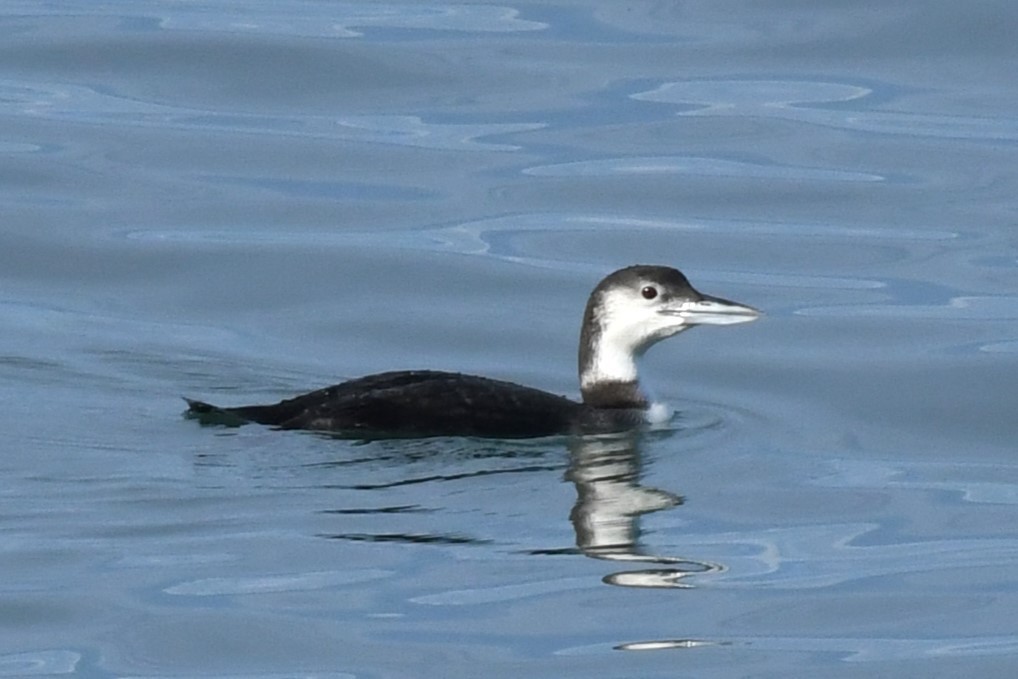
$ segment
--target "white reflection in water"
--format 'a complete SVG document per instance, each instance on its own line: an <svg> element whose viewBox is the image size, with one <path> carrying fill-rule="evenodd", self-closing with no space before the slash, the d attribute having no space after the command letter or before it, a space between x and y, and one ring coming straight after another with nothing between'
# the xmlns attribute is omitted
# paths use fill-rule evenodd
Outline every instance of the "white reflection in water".
<svg viewBox="0 0 1018 679"><path fill-rule="evenodd" d="M1003 296L959 296L950 298L945 304L934 304L882 305L878 304L844 305L833 307L812 307L796 311L796 315L813 316L875 317L939 319L992 320L1018 320L1018 298Z"/></svg>
<svg viewBox="0 0 1018 679"><path fill-rule="evenodd" d="M1018 543L1014 539L992 538L949 539L908 542L904 540L887 544L854 544L861 536L879 529L880 525L859 523L803 526L744 532L678 536L677 546L683 549L716 554L715 558L724 562L729 570L716 576L696 581L697 586L767 589L804 589L829 587L864 578L990 566L1008 566L1018 562Z"/></svg>
<svg viewBox="0 0 1018 679"><path fill-rule="evenodd" d="M81 658L81 654L69 650L55 649L0 655L0 676L20 677L33 676L48 676L74 673Z"/></svg>
<svg viewBox="0 0 1018 679"><path fill-rule="evenodd" d="M357 679L358 675L342 672L295 672L276 673L272 672L266 673L222 674L210 673L204 670L201 675L205 679ZM185 675L175 674L165 675L151 674L126 676L117 674L118 679L179 679Z"/></svg>
<svg viewBox="0 0 1018 679"><path fill-rule="evenodd" d="M639 651L681 649L689 649L713 646L726 645L722 643L704 640L690 639L672 639L670 640L663 640L625 643L616 647L618 650Z"/></svg>
<svg viewBox="0 0 1018 679"><path fill-rule="evenodd" d="M733 221L649 219L561 213L521 213L443 226L385 231L348 229L330 232L304 231L288 226L285 230L219 230L215 229L137 230L113 233L114 237L131 240L191 243L197 246L223 246L250 245L280 247L348 248L352 246L409 249L481 256L543 268L591 272L599 269L585 262L571 262L549 254L554 249L533 247L523 239L539 236L556 237L624 231L650 233L701 232L715 234L736 234L750 231L757 235L801 240L805 238L836 239L853 245L864 239L869 243L907 243L952 240L957 234L945 231L888 230L860 227L842 227L834 225ZM808 289L866 290L885 288L887 284L879 280L825 275L765 272L755 273L742 271L726 274L733 280L768 288L781 287Z"/></svg>
<svg viewBox="0 0 1018 679"><path fill-rule="evenodd" d="M70 121L80 123L183 130L230 132L281 137L296 136L435 149L467 151L515 151L519 146L481 141L485 137L530 131L544 127L544 123L433 123L418 116L396 115L365 115L337 117L318 115L274 115L202 110L150 102L80 85L23 83L15 81L0 81L0 115Z"/></svg>
<svg viewBox="0 0 1018 679"><path fill-rule="evenodd" d="M161 29L170 30L315 37L356 38L364 34L357 29L369 28L392 29L413 29L473 33L504 33L546 30L548 24L521 19L518 10L509 7L454 3L404 4L357 2L340 3L291 0L285 3L252 0L244 3L242 15L228 9L220 2L184 2L168 3L163 0L112 0L100 3L77 3L72 13L77 17L102 17L117 16L149 19L156 22ZM25 17L50 16L66 16L69 10L60 3L8 0L4 5L7 14Z"/></svg>
<svg viewBox="0 0 1018 679"><path fill-rule="evenodd" d="M1003 341L1001 342L988 343L980 346L980 350L987 353L1018 353L1018 341Z"/></svg>
<svg viewBox="0 0 1018 679"><path fill-rule="evenodd" d="M658 175L675 174L720 177L731 177L809 181L876 182L884 181L884 177L880 175L828 169L785 165L773 163L767 164L706 157L673 156L613 158L538 166L523 170L524 175L556 177L601 177L619 175Z"/></svg>
<svg viewBox="0 0 1018 679"><path fill-rule="evenodd" d="M453 606L485 604L506 601L514 601L524 598L560 592L583 590L598 586L597 580L587 577L572 577L489 587L453 590L411 598L412 603L434 605Z"/></svg>
<svg viewBox="0 0 1018 679"><path fill-rule="evenodd" d="M723 646L765 652L782 651L829 654L838 656L846 662L868 662L901 660L922 658L933 659L937 658L1011 655L1018 651L1018 637L1010 636L927 638L881 638L865 637L855 638L843 637L831 638L775 636L742 636L715 640L699 639L668 639L637 641L617 645L599 644L561 649L555 655L570 656L605 654L615 650L644 651L708 650L712 647Z"/></svg>
<svg viewBox="0 0 1018 679"><path fill-rule="evenodd" d="M176 595L203 596L235 595L316 590L380 579L392 575L390 571L370 569L351 571L328 571L244 577L220 577L203 579L186 582L166 588L165 593Z"/></svg>
<svg viewBox="0 0 1018 679"><path fill-rule="evenodd" d="M873 95L873 90L861 86L815 81L743 80L690 80L664 83L654 89L630 95L637 100L689 106L694 109L678 113L683 116L731 116L776 118L810 124L874 133L919 137L1006 140L1018 139L1018 122L1013 118L996 118L933 114L903 111L862 109L862 101Z"/></svg>
<svg viewBox="0 0 1018 679"><path fill-rule="evenodd" d="M834 463L835 471L831 474L816 480L814 484L822 487L878 489L882 490L895 489L926 491L939 491L955 493L966 503L1018 505L1018 468L1001 465L970 465L955 463L885 463L842 460ZM1008 476L1014 480L1008 482L1004 477Z"/></svg>
<svg viewBox="0 0 1018 679"><path fill-rule="evenodd" d="M193 6L186 11L175 11L173 16L162 19L159 25L165 29L196 31L237 32L280 35L355 38L363 36L363 28L400 29L415 29L477 33L501 33L539 31L548 28L544 23L520 19L517 9L505 7L462 4L448 4L320 3L316 2L300 3L289 2L284 6L276 2L246 3L243 21L238 21L233 15L222 12L215 3Z"/></svg>
<svg viewBox="0 0 1018 679"><path fill-rule="evenodd" d="M341 128L352 131L352 137L358 140L418 147L461 150L471 148L508 151L519 150L520 146L476 141L483 137L535 130L542 128L545 124L535 123L509 124L442 124L426 123L416 116L347 116L336 121Z"/></svg>

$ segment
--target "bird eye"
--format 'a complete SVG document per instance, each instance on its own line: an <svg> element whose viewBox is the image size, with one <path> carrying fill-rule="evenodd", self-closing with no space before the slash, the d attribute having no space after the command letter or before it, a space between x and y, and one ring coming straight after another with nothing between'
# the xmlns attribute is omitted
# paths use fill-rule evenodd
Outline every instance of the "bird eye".
<svg viewBox="0 0 1018 679"><path fill-rule="evenodd" d="M646 286L642 288L641 293L644 299L651 300L657 297L658 291L655 287L651 286Z"/></svg>

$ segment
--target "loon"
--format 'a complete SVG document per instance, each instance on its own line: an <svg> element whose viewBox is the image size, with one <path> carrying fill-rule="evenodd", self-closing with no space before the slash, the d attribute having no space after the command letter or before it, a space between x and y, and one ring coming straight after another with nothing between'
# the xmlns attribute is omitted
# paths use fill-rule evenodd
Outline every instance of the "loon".
<svg viewBox="0 0 1018 679"><path fill-rule="evenodd" d="M752 307L698 292L680 271L666 266L634 265L613 272L598 283L587 301L580 336L578 362L582 402L526 386L474 375L428 370L395 371L365 376L268 405L220 407L188 398L186 416L203 421L237 425L252 422L284 429L312 430L355 438L420 438L438 436L465 436L487 438L530 438L561 434L606 433L633 429L648 421L652 404L640 389L636 361L652 345L696 325L729 325L753 321L760 313Z"/></svg>

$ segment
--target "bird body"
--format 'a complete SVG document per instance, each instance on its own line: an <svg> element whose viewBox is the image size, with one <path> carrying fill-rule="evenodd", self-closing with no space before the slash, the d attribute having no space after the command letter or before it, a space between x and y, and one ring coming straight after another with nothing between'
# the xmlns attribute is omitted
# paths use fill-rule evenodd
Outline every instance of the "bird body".
<svg viewBox="0 0 1018 679"><path fill-rule="evenodd" d="M638 385L637 360L652 345L697 324L731 324L751 321L759 315L753 308L697 292L680 271L662 266L633 266L611 273L596 286L587 302L580 334L579 368L582 403L531 387L485 377L432 370L393 371L357 378L273 404L221 407L188 398L188 416L226 424L254 422L279 428L323 431L356 438L441 436L446 435L497 438L524 438L563 434L595 433L630 429L642 423L651 405Z"/></svg>

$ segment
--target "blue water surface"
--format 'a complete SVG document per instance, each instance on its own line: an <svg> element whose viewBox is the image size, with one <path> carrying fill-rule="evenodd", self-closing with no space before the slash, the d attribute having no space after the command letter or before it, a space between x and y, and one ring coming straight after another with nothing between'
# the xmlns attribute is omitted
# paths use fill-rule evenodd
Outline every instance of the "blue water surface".
<svg viewBox="0 0 1018 679"><path fill-rule="evenodd" d="M1018 666L1018 248L1017 7L1008 2L798 3L549 2L532 4L116 0L100 3L7 0L0 7L0 450L0 676L167 677L1013 677ZM655 348L643 362L648 384L678 412L666 430L610 439L342 441L299 432L203 427L182 418L182 394L225 404L267 402L372 371L426 367L488 374L576 397L575 344L586 293L607 271L636 262L680 266L699 289L760 307L766 316L747 327L698 329Z"/></svg>

